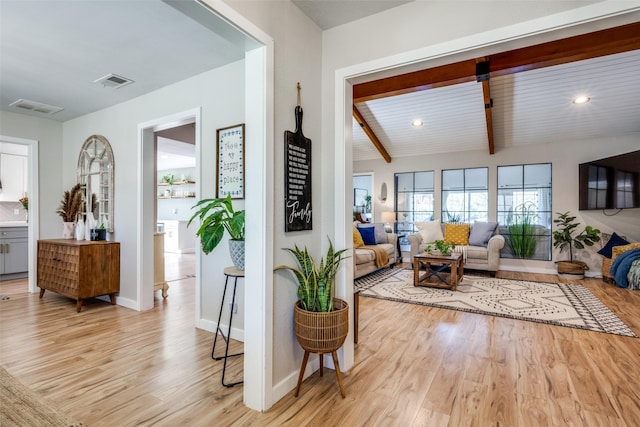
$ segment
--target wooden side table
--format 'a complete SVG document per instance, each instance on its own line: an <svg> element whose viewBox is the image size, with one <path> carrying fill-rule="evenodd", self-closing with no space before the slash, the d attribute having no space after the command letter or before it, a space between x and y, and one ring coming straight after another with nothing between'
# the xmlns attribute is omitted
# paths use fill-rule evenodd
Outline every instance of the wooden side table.
<svg viewBox="0 0 640 427"><path fill-rule="evenodd" d="M120 291L120 246L119 242L101 241L93 241L66 239L53 239L49 240L38 240L37 275L37 284L40 289L40 300L44 295L46 289L77 300L77 312L81 311L84 300L98 296L105 295L110 295L111 304L115 304L115 294Z"/></svg>
<svg viewBox="0 0 640 427"><path fill-rule="evenodd" d="M428 254L421 254L415 255L413 260L414 278L414 286L423 286L447 289L455 291L459 282L463 279L464 272L463 268L464 262L462 253L458 252L454 252L447 256ZM426 272L421 275L420 265L425 265ZM449 272L445 271L450 268Z"/></svg>
<svg viewBox="0 0 640 427"><path fill-rule="evenodd" d="M222 375L222 386L229 387L244 383L241 381L230 383L225 383L225 377L227 362L228 358L243 355L244 352L229 355L230 334L234 310L233 309L236 303L236 294L238 278L244 278L244 271L236 269L235 267L228 267L224 269L225 278L225 282L217 326L211 356L215 360L224 360ZM225 336L220 326L220 323L224 305L228 282L231 276L234 280L232 302L231 304L229 322L227 335ZM218 331L226 343L224 356L214 356L218 335Z"/></svg>

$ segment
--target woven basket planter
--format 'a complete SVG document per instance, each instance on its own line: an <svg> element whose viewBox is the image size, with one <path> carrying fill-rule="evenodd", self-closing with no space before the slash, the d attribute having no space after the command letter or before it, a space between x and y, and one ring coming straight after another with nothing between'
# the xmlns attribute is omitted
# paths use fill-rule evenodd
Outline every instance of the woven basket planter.
<svg viewBox="0 0 640 427"><path fill-rule="evenodd" d="M342 346L348 333L348 326L349 316L348 304L343 300L334 298L333 302L334 306L334 311L330 312L313 312L304 310L299 307L299 302L296 302L294 312L294 329L298 342L305 351L322 354L334 352Z"/></svg>
<svg viewBox="0 0 640 427"><path fill-rule="evenodd" d="M558 275L563 276L568 279L580 279L584 278L584 273L588 268L587 264L581 261L556 261Z"/></svg>

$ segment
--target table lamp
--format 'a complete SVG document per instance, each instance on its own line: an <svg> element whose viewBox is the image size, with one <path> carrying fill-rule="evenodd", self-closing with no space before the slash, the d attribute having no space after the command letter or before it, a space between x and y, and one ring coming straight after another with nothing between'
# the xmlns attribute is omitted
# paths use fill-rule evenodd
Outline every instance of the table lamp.
<svg viewBox="0 0 640 427"><path fill-rule="evenodd" d="M389 233L393 232L392 223L396 222L395 221L395 216L396 218L395 212L389 211L385 212L381 212L381 219L384 224L385 222L385 230L388 234Z"/></svg>

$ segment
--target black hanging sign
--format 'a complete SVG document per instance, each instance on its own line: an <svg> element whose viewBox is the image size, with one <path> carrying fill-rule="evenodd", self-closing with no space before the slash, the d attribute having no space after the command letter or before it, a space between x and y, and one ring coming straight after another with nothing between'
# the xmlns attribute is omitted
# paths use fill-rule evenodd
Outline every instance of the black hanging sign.
<svg viewBox="0 0 640 427"><path fill-rule="evenodd" d="M300 87L298 83L298 104L295 108L296 132L285 131L285 231L312 230L312 223L311 158L311 140L303 135L302 128L302 122L303 112L299 100Z"/></svg>

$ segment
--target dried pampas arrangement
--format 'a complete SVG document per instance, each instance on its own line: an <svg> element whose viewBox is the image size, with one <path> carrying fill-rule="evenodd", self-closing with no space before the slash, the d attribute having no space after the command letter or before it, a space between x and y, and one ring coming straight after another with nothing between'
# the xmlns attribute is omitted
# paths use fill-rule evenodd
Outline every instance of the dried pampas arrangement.
<svg viewBox="0 0 640 427"><path fill-rule="evenodd" d="M65 222L75 222L78 213L82 211L83 199L83 194L80 184L76 184L71 190L65 191L59 207L56 211Z"/></svg>

